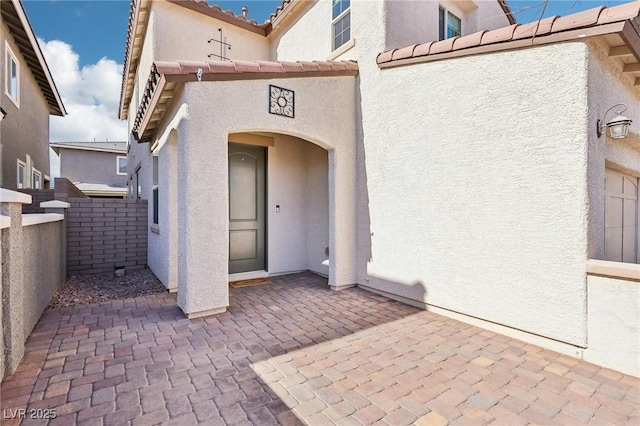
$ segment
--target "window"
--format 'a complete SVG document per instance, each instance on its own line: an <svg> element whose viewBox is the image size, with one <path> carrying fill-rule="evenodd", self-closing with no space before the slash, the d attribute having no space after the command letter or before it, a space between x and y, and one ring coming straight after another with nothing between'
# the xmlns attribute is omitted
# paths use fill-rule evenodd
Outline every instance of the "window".
<svg viewBox="0 0 640 426"><path fill-rule="evenodd" d="M17 160L17 188L20 189L26 188L25 187L26 164L26 163L22 162L21 160Z"/></svg>
<svg viewBox="0 0 640 426"><path fill-rule="evenodd" d="M159 211L159 207L158 196L159 196L158 189L158 156L154 154L153 159L153 224L158 224Z"/></svg>
<svg viewBox="0 0 640 426"><path fill-rule="evenodd" d="M333 45L333 50L338 48L350 40L350 0L332 0L332 13Z"/></svg>
<svg viewBox="0 0 640 426"><path fill-rule="evenodd" d="M606 189L605 214L605 260L621 262L636 263L637 259L637 178L608 169L606 169L605 185Z"/></svg>
<svg viewBox="0 0 640 426"><path fill-rule="evenodd" d="M33 168L32 173L32 187L35 189L42 189L42 176L41 172Z"/></svg>
<svg viewBox="0 0 640 426"><path fill-rule="evenodd" d="M16 106L19 106L19 64L8 44L5 44L6 79L5 91L8 97L14 102Z"/></svg>
<svg viewBox="0 0 640 426"><path fill-rule="evenodd" d="M461 20L459 17L440 6L439 11L439 40L442 40L462 35L462 25Z"/></svg>
<svg viewBox="0 0 640 426"><path fill-rule="evenodd" d="M117 159L117 167L116 174L119 175L126 175L127 173L127 157L122 156L118 156Z"/></svg>

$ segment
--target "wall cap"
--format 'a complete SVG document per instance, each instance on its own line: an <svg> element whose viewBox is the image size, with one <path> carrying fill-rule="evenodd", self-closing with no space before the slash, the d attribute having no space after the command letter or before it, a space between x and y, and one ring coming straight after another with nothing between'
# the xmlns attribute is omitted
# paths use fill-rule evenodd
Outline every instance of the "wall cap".
<svg viewBox="0 0 640 426"><path fill-rule="evenodd" d="M0 216L0 229L2 229L9 228L10 226L11 219L9 216L1 215Z"/></svg>
<svg viewBox="0 0 640 426"><path fill-rule="evenodd" d="M13 203L30 204L32 203L32 199L31 195L15 191L9 190L4 188L0 188L0 203Z"/></svg>
<svg viewBox="0 0 640 426"><path fill-rule="evenodd" d="M40 207L45 208L69 208L70 204L67 202L62 201L58 200L52 200L48 201L45 201L40 203Z"/></svg>
<svg viewBox="0 0 640 426"><path fill-rule="evenodd" d="M640 281L640 265L638 264L616 262L592 259L586 261L586 270L587 274L596 275L600 275L618 278L636 280Z"/></svg>
<svg viewBox="0 0 640 426"><path fill-rule="evenodd" d="M51 222L62 221L64 220L64 215L57 213L46 213L42 214L22 214L22 225L23 227Z"/></svg>

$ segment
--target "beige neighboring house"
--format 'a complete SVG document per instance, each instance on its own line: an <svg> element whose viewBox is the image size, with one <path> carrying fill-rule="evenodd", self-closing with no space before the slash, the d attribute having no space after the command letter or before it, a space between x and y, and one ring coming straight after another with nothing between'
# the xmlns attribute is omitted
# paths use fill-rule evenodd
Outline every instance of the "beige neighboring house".
<svg viewBox="0 0 640 426"><path fill-rule="evenodd" d="M0 186L10 189L48 188L50 183L49 158L49 115L64 116L66 112L52 77L20 0L3 0L0 7Z"/></svg>
<svg viewBox="0 0 640 426"><path fill-rule="evenodd" d="M50 146L60 158L60 176L68 179L85 194L90 197L101 198L127 198L127 141L108 142L110 141L99 142L59 142L51 143Z"/></svg>
<svg viewBox="0 0 640 426"><path fill-rule="evenodd" d="M228 280L278 275L307 270L327 276L330 289L338 290L354 286L548 348L640 377L640 305L637 188L640 171L640 1L610 8L598 7L577 14L517 25L504 2L491 0L409 2L389 0L285 0L263 25L201 1L133 0L125 56L120 112L131 133L128 156L130 188L149 202L148 264L168 289L177 292L178 305L189 318L223 312L229 304ZM626 138L612 138L609 130L628 130Z"/></svg>

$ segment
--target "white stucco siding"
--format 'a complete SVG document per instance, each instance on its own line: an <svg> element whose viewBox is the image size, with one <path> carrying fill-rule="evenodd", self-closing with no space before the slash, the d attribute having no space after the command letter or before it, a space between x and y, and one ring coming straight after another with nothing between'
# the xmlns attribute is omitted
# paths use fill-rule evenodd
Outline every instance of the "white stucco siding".
<svg viewBox="0 0 640 426"><path fill-rule="evenodd" d="M368 207L370 230L359 237L359 251L370 254L367 276L358 279L365 285L483 319L577 345L585 345L586 328L585 316L586 202L586 101L587 48L581 43L571 43L401 67L361 76L363 96L379 100L362 104ZM388 111L404 111L389 119Z"/></svg>
<svg viewBox="0 0 640 426"><path fill-rule="evenodd" d="M588 82L588 91L589 113L588 117L589 163L589 258L604 259L605 167L616 169L633 176L640 177L640 96L629 77L625 76L612 64L605 51L595 43L589 43ZM599 118L605 122L615 116L615 110L610 112L605 120L604 114L611 107L619 103L625 103L629 107L623 114L633 120L628 137L622 140L612 140L608 135L598 138L595 131L596 122Z"/></svg>
<svg viewBox="0 0 640 426"><path fill-rule="evenodd" d="M608 277L589 275L588 280L588 305L589 309L588 322L588 348L583 355L587 361L640 377L640 288L637 281Z"/></svg>
<svg viewBox="0 0 640 426"><path fill-rule="evenodd" d="M193 82L185 85L182 102L189 103L189 116L178 125L179 212L178 275L178 304L188 314L228 306L228 182L227 156L228 134L242 132L271 132L300 137L330 151L329 186L334 189L329 201L331 230L329 234L330 243L339 257L331 260L330 282L337 286L355 284L355 278L355 107L355 77L321 77L317 78L223 82ZM268 95L269 83L295 91L295 119L268 114ZM304 233L304 219L294 224ZM247 102L248 99L264 99L264 102ZM303 254L306 250L304 244L300 249ZM301 264L306 264L305 258L300 258ZM293 188L299 195L301 189Z"/></svg>
<svg viewBox="0 0 640 426"><path fill-rule="evenodd" d="M155 49L155 60L173 61L178 60L220 60L207 55L212 54L220 55L220 44L213 42L209 44L208 40L213 39L220 40L220 27L222 31L223 41L231 45L231 49L224 50L225 56L229 59L254 60L270 60L270 47L266 37L202 14L168 2L158 2L153 4L152 9L155 17L153 34Z"/></svg>
<svg viewBox="0 0 640 426"><path fill-rule="evenodd" d="M304 140L290 136L276 135L274 146L268 149L267 172L268 187L267 192L268 248L267 252L269 273L276 274L309 269L327 275L329 268L321 263L328 258L324 254L325 248L329 245L328 206L328 158L325 150Z"/></svg>

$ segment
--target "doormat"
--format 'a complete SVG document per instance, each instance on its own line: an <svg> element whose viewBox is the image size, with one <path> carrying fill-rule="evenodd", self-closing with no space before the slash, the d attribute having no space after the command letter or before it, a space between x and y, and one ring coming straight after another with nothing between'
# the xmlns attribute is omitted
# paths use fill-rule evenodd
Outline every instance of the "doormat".
<svg viewBox="0 0 640 426"><path fill-rule="evenodd" d="M229 285L234 288L240 288L260 285L269 284L272 282L269 278L258 278L256 279L252 279L230 282Z"/></svg>

